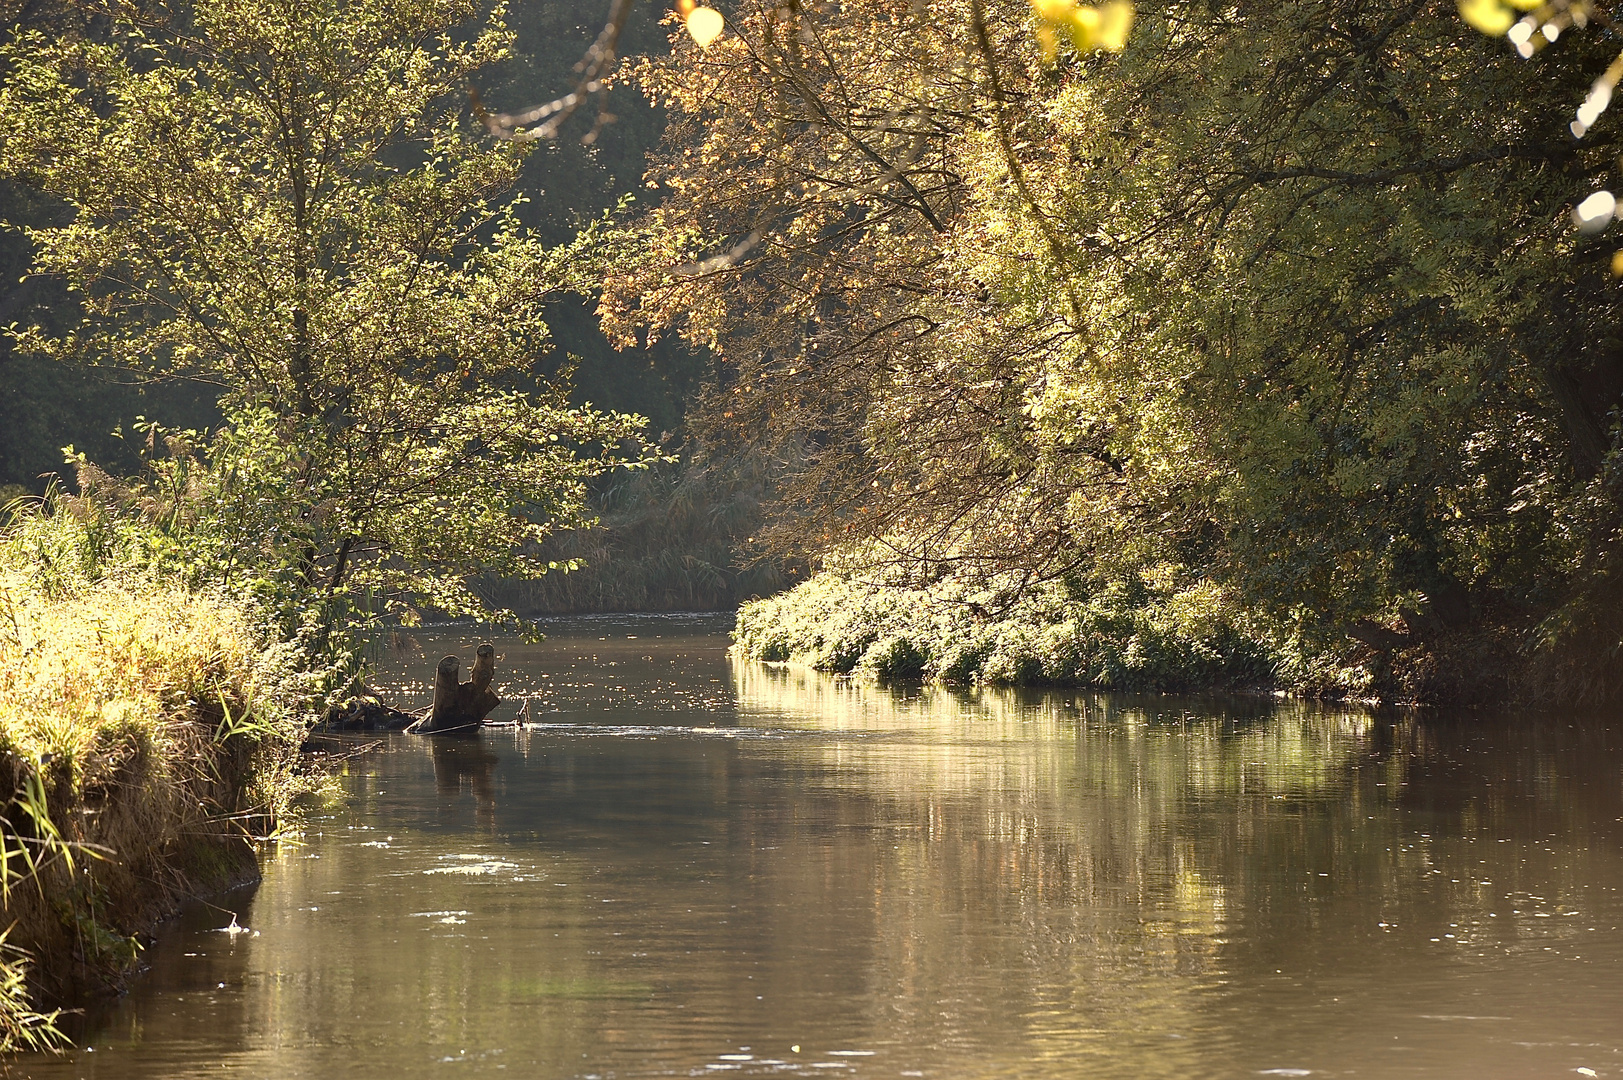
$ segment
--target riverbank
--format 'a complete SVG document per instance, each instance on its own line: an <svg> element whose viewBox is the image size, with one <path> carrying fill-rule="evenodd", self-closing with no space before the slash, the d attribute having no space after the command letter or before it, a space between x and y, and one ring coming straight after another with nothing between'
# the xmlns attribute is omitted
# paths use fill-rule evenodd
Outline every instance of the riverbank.
<svg viewBox="0 0 1623 1080"><path fill-rule="evenodd" d="M271 835L291 818L298 803L322 795L324 778L301 773L298 748L305 726L297 710L302 688L296 653L269 636L247 605L225 596L152 583L108 581L49 593L23 573L0 569L0 784L5 787L3 889L0 905L8 931L0 983L0 1047L11 1049L54 1041L47 1011L118 990L139 966L143 936L182 902L258 876L253 840Z"/></svg>
<svg viewBox="0 0 1623 1080"><path fill-rule="evenodd" d="M1111 583L1084 592L1057 581L1008 593L948 577L927 587L913 587L853 573L827 569L792 590L741 606L734 636L737 650L750 659L801 663L824 672L969 684L1081 686L1110 691L1175 692L1214 690L1284 690L1326 696L1357 696L1369 691L1373 673L1244 614L1208 583L1178 584L1153 578Z"/></svg>
<svg viewBox="0 0 1623 1080"><path fill-rule="evenodd" d="M741 606L734 635L736 650L747 659L796 662L829 673L998 686L1062 686L1128 692L1264 691L1314 697L1477 708L1519 704L1540 707L1604 707L1620 700L1615 655L1607 652L1605 634L1575 635L1562 647L1540 648L1534 628L1501 625L1490 618L1452 630L1409 610L1391 628L1364 624L1349 633L1303 617L1294 625L1254 613L1208 580L1167 570L1086 582L971 583L949 575L923 588L864 571L837 567L824 570L792 590Z"/></svg>

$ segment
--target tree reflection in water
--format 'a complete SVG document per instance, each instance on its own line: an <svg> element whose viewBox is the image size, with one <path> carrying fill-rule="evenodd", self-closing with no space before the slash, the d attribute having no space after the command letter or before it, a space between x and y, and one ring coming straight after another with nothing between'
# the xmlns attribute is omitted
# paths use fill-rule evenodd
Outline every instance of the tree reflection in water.
<svg viewBox="0 0 1623 1080"><path fill-rule="evenodd" d="M450 809L446 801L458 797L464 790L471 788L476 804L476 821L483 831L493 831L495 827L495 800L492 776L498 757L490 748L479 731L454 733L430 736L435 784L443 809Z"/></svg>
<svg viewBox="0 0 1623 1080"><path fill-rule="evenodd" d="M398 736L354 765L345 808L316 822L307 844L279 846L245 922L262 936L229 940L215 911L152 948L153 972L104 1019L93 1055L28 1065L40 1080L169 1080L233 1071L274 1080L326 1075L393 1080L448 1075L678 1077L725 1071L747 1076L1112 1078L1154 1080L1265 1075L1463 1076L1620 1075L1618 974L1623 965L1623 725L1598 718L1426 714L1254 697L1194 698L876 686L797 669L728 662L719 630L677 635L678 622L580 620L538 644L504 643L515 685L552 684L537 723L460 738ZM427 651L464 648L449 630Z"/></svg>

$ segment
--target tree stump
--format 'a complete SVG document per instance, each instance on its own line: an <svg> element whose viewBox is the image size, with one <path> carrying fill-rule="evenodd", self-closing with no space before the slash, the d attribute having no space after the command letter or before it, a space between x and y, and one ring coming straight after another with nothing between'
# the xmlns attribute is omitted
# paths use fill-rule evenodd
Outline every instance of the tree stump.
<svg viewBox="0 0 1623 1080"><path fill-rule="evenodd" d="M452 654L442 658L437 667L432 710L424 723L414 729L420 733L434 733L476 727L502 700L489 688L494 676L494 647L487 642L478 647L468 683L460 682L460 659Z"/></svg>

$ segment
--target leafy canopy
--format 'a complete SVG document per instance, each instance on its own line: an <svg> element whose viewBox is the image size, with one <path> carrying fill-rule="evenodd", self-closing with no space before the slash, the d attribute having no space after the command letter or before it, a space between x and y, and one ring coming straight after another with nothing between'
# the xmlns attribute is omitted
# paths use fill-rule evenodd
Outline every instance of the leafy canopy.
<svg viewBox="0 0 1623 1080"><path fill-rule="evenodd" d="M252 566L269 588L298 602L361 596L402 604L417 596L452 614L481 610L461 581L480 569L522 575L549 569L526 553L553 531L582 522L585 480L644 456L640 419L569 405L561 379L539 384L531 374L548 338L541 306L571 281L577 250L548 248L518 224L515 200L503 196L519 175L525 148L478 138L460 103L469 76L506 56L511 41L499 10L469 31L479 7L466 0L207 0L164 6L92 0L110 32L84 41L23 32L3 49L9 76L0 92L0 170L65 201L74 213L67 224L29 228L38 273L63 277L83 306L83 320L63 334L32 326L14 330L19 347L42 354L215 380L229 424L212 442L183 434L153 487L194 503L178 509L199 567Z"/></svg>
<svg viewBox="0 0 1623 1080"><path fill-rule="evenodd" d="M643 64L637 78L672 114L671 134L650 175L669 195L626 229L605 290L606 321L622 333L675 330L718 351L724 374L706 409L714 437L774 447L792 477L778 538L858 551L928 581L975 566L1018 589L1162 565L1298 632L1384 656L1471 650L1496 679L1541 654L1527 678L1566 678L1571 696L1602 692L1623 627L1619 332L1606 252L1574 230L1569 212L1614 150L1609 130L1574 145L1563 119L1602 45L1586 38L1530 67L1466 25L1450 5L1321 0L1295 4L1144 3L1121 55L1050 55L1034 32L1044 21L1024 3L941 0L905 10L874 4L742 4L721 41Z"/></svg>

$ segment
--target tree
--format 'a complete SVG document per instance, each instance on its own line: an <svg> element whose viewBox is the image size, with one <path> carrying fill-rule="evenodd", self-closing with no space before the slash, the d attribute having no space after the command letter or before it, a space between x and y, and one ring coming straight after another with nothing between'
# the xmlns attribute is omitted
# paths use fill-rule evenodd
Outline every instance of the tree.
<svg viewBox="0 0 1623 1080"><path fill-rule="evenodd" d="M531 553L552 530L581 523L586 479L642 457L639 418L570 406L562 380L531 390L530 372L547 339L541 305L570 283L577 251L547 248L518 224L514 200L501 201L522 168L524 146L479 140L461 102L470 75L505 56L511 40L498 11L471 35L461 29L478 11L468 0L199 0L183 7L112 2L89 5L114 31L100 40L68 40L26 31L3 50L9 76L0 95L0 170L68 203L71 223L30 228L38 273L63 277L83 305L84 320L67 334L36 326L15 331L19 346L39 354L201 376L218 382L229 424L212 443L181 434L170 443L169 464L145 492L149 509L202 545L195 567L243 567L299 603L367 595L401 605L416 595L453 614L481 610L462 582L481 569L520 575L546 572Z"/></svg>
<svg viewBox="0 0 1623 1080"><path fill-rule="evenodd" d="M1600 47L1583 41L1534 72L1460 22L1451 5L1322 0L1304 5L1147 4L1121 57L1045 57L1025 4L944 0L903 13L851 4L743 5L723 43L643 64L637 77L672 113L672 136L652 175L671 195L627 231L606 291L606 319L623 333L676 328L722 355L728 372L708 405L713 429L802 453L785 533L875 542L862 550L928 577L972 565L1020 584L1163 563L1281 624L1409 665L1387 692L1460 693L1414 680L1449 667L1490 687L1559 677L1565 697L1615 693L1623 547L1617 416L1623 390L1608 254L1576 233L1568 214L1615 141L1600 128L1575 148L1563 116Z"/></svg>

